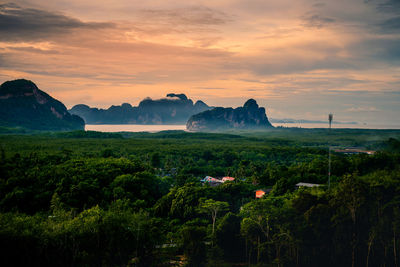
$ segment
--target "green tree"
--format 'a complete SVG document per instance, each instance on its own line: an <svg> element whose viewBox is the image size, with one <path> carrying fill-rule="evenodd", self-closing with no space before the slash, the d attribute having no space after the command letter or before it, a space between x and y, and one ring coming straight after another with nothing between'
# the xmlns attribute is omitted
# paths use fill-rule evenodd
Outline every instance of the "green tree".
<svg viewBox="0 0 400 267"><path fill-rule="evenodd" d="M206 258L206 248L205 243L206 231L205 227L193 226L185 226L181 229L182 243L183 249L189 265L195 267L199 266L203 266Z"/></svg>
<svg viewBox="0 0 400 267"><path fill-rule="evenodd" d="M352 234L351 243L351 266L354 267L356 264L356 254L358 238L357 231L358 227L357 227L359 216L359 211L366 201L365 197L367 194L366 189L367 191L366 185L361 179L354 175L345 175L343 179L337 188L333 201L337 203L334 203L339 206L339 210L344 209L350 216L352 224L351 230Z"/></svg>
<svg viewBox="0 0 400 267"><path fill-rule="evenodd" d="M212 236L214 236L215 226L216 221L218 214L218 213L226 211L229 209L229 204L226 202L220 201L216 201L212 199L208 199L206 200L202 200L199 205L199 208L201 212L210 214L210 215L212 219Z"/></svg>
<svg viewBox="0 0 400 267"><path fill-rule="evenodd" d="M240 228L241 218L237 215L229 211L220 221L216 230L216 244L222 249L223 253L225 259L231 261L236 261L241 260L244 250L244 244L240 234Z"/></svg>
<svg viewBox="0 0 400 267"><path fill-rule="evenodd" d="M158 152L154 152L156 153L153 153L150 160L151 162L151 166L155 168L159 168L161 165L161 158L159 153Z"/></svg>

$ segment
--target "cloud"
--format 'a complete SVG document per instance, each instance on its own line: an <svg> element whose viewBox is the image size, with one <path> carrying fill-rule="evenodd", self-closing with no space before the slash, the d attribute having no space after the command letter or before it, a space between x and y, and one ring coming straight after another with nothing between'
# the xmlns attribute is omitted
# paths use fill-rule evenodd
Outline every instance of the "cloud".
<svg viewBox="0 0 400 267"><path fill-rule="evenodd" d="M378 24L379 27L382 32L387 33L399 33L400 31L400 16L396 16L388 19Z"/></svg>
<svg viewBox="0 0 400 267"><path fill-rule="evenodd" d="M0 68L5 67L7 66L6 57L5 53L1 52L3 50L0 50Z"/></svg>
<svg viewBox="0 0 400 267"><path fill-rule="evenodd" d="M379 1L381 2L377 4L377 9L382 12L392 13L396 13L400 12L400 1L396 0L387 0L385 1Z"/></svg>
<svg viewBox="0 0 400 267"><path fill-rule="evenodd" d="M303 73L318 70L340 70L359 69L367 66L357 66L357 63L350 59L338 56L334 49L325 52L319 51L320 54L316 57L308 56L309 50L305 49L298 48L298 51L293 52L287 51L277 51L275 55L270 55L260 56L256 58L249 58L246 65L242 67L250 70L255 74L260 76L278 74L284 74ZM310 44L310 51L313 46Z"/></svg>
<svg viewBox="0 0 400 267"><path fill-rule="evenodd" d="M380 110L375 107L371 106L372 107L353 107L346 109L346 111L351 112L376 112Z"/></svg>
<svg viewBox="0 0 400 267"><path fill-rule="evenodd" d="M388 36L382 36L376 37L372 36L358 40L358 41L348 45L347 49L351 52L353 58L358 60L359 64L364 64L368 62L369 66L386 64L389 65L397 65L400 61L400 38L396 37Z"/></svg>
<svg viewBox="0 0 400 267"><path fill-rule="evenodd" d="M349 120L366 117L371 118L398 119L399 115L379 116L390 109L399 112L399 95L400 38L398 32L400 0L371 0L366 2L355 0L282 0L278 1L202 0L197 1L153 0L142 1L136 0L60 0L54 1L32 0L10 0L18 4L0 4L0 76L3 80L24 77L37 82L68 104L76 104L85 100L84 96L90 96L90 104L96 106L138 101L146 96L161 97L172 89L186 92L191 96L229 106L233 104L242 105L244 100L253 97L284 115L297 114L307 111L317 114L332 112L351 116ZM380 110L374 113L372 107Z"/></svg>
<svg viewBox="0 0 400 267"><path fill-rule="evenodd" d="M13 51L24 52L25 52L37 54L48 54L46 55L55 54L60 54L60 52L56 50L48 49L42 49L31 46L14 46L9 47L9 46L3 49L15 50Z"/></svg>
<svg viewBox="0 0 400 267"><path fill-rule="evenodd" d="M326 26L335 22L335 19L327 17L324 17L318 14L308 14L304 16L303 17L303 26L313 28L321 28Z"/></svg>
<svg viewBox="0 0 400 267"><path fill-rule="evenodd" d="M326 6L326 4L321 2L316 2L318 3L314 3L312 6L316 8L321 8Z"/></svg>
<svg viewBox="0 0 400 267"><path fill-rule="evenodd" d="M373 24L378 33L388 34L395 33L400 33L400 1L396 0L379 0L375 1L368 1L365 3L374 5L378 13L376 14L377 22Z"/></svg>
<svg viewBox="0 0 400 267"><path fill-rule="evenodd" d="M228 88L220 87L209 87L197 86L196 89L207 90L225 90Z"/></svg>
<svg viewBox="0 0 400 267"><path fill-rule="evenodd" d="M82 29L98 29L114 27L114 24L106 22L99 23L97 22L84 22L74 18L58 13L45 10L30 8L24 8L11 2L7 4L0 4L0 41L6 42L42 40L51 37L70 33L75 30Z"/></svg>
<svg viewBox="0 0 400 267"><path fill-rule="evenodd" d="M210 25L220 25L232 21L232 17L221 11L215 10L207 7L201 6L196 6L192 7L181 8L171 9L152 9L142 10L139 15L143 18L150 19L154 22L155 21L183 26L192 25L199 25L203 26Z"/></svg>

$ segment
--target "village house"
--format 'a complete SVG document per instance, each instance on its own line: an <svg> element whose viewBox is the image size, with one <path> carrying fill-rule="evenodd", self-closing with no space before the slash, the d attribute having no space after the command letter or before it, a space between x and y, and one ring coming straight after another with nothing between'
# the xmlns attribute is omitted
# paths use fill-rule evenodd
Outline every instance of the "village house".
<svg viewBox="0 0 400 267"><path fill-rule="evenodd" d="M227 176L225 177L223 177L222 180L223 182L230 181L235 181L235 178Z"/></svg>
<svg viewBox="0 0 400 267"><path fill-rule="evenodd" d="M333 151L337 153L348 154L348 155L355 154L365 154L372 155L377 151L365 150L357 148L345 148L343 149L334 149Z"/></svg>
<svg viewBox="0 0 400 267"><path fill-rule="evenodd" d="M302 182L298 183L295 185L298 190L300 187L309 187L307 188L317 187L321 186L321 184L305 183Z"/></svg>
<svg viewBox="0 0 400 267"><path fill-rule="evenodd" d="M217 186L223 183L230 181L235 181L235 178L233 177L228 177L228 176L221 178L223 179L219 179L209 176L207 176L201 180L199 180L203 183L208 183L212 186Z"/></svg>
<svg viewBox="0 0 400 267"><path fill-rule="evenodd" d="M261 189L255 190L255 198L258 198L259 199L265 196L266 195L268 195L272 190L272 188L268 188L266 189Z"/></svg>

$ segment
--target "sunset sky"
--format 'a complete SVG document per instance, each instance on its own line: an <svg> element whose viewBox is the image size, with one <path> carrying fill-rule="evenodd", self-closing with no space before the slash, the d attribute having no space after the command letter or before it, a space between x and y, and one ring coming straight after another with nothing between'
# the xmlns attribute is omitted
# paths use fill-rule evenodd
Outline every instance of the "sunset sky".
<svg viewBox="0 0 400 267"><path fill-rule="evenodd" d="M80 103L106 108L113 104L130 103L136 106L144 97L160 98L171 92L187 94L193 100L202 100L213 106L240 106L249 98L255 98L260 105L265 107L270 118L316 119L325 120L331 111L337 120L374 124L381 123L400 125L400 0L205 0L201 1L137 0L28 0L0 2L0 82L18 78L31 79L40 88L61 101L69 108Z"/></svg>

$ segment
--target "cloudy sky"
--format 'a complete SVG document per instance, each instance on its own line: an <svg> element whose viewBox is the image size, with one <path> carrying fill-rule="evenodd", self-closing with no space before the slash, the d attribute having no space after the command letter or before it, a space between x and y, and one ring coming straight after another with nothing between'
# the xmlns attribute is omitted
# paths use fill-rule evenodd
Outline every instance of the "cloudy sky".
<svg viewBox="0 0 400 267"><path fill-rule="evenodd" d="M374 124L381 123L400 125L400 0L203 0L195 1L161 0L55 0L51 1L29 0L0 1L0 82L17 78L31 79L41 88L70 107L80 103L101 107L127 102L135 105L145 97L160 98L171 92L184 93L194 100L200 99L211 105L222 106L240 106L249 98L254 98L267 109L267 115L273 118L326 119L328 113L333 112L336 120Z"/></svg>

